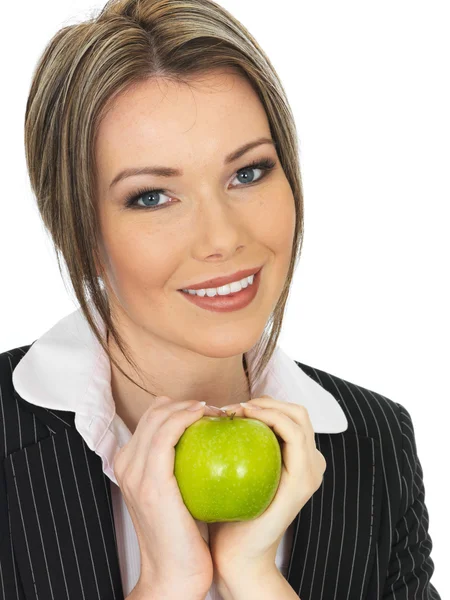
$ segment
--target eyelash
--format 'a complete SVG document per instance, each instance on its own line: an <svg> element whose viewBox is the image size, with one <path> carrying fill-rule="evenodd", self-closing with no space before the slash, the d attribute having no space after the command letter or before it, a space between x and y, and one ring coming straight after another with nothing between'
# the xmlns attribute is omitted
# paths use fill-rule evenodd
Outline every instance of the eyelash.
<svg viewBox="0 0 450 600"><path fill-rule="evenodd" d="M147 207L134 204L144 194L158 193L165 194L166 190L158 188L141 188L134 191L125 198L125 204L126 208L137 209L141 209L150 211L154 210L158 210L173 203L167 202L159 206L151 206ZM263 180L275 166L276 164L274 160L268 157L261 159L257 159L248 165L235 172L238 173L250 169L259 169L263 171L263 173L255 183ZM244 183L236 187L246 186L248 185ZM249 186L255 182L250 182Z"/></svg>

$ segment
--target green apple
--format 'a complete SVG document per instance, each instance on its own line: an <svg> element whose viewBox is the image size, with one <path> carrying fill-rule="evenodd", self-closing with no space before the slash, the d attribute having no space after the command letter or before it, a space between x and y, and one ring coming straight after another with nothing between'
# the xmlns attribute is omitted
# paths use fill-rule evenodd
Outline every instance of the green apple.
<svg viewBox="0 0 450 600"><path fill-rule="evenodd" d="M268 508L278 489L282 468L282 456L279 441L272 429L261 421L252 418L238 417L234 413L229 416L204 416L186 429L175 446L174 473L184 502L193 518L207 523L250 520L259 516Z"/></svg>

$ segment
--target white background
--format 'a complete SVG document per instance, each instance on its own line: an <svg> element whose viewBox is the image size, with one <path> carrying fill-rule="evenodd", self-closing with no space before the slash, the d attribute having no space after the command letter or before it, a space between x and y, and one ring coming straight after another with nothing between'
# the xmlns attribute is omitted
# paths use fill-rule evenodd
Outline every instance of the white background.
<svg viewBox="0 0 450 600"><path fill-rule="evenodd" d="M449 414L449 353L450 163L450 47L448 2L380 1L376 3L342 0L338 2L277 0L264 6L259 0L223 0L219 3L240 20L258 40L280 75L294 113L298 130L305 203L305 238L302 257L295 276L280 344L290 357L377 392L406 407L412 416L419 455L423 468L435 568L432 581L444 599L450 593L445 573L449 556L447 419ZM28 0L19 6L24 18L9 17L0 37L2 89L0 97L2 193L0 203L0 352L32 342L79 305L61 281L52 249L38 214L28 181L23 146L23 120L32 72L45 45L60 27L81 20L104 4L86 0Z"/></svg>

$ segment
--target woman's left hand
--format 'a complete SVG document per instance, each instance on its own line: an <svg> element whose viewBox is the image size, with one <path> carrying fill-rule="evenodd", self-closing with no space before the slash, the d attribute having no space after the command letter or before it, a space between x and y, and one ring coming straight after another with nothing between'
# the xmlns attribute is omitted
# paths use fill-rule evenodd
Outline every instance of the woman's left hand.
<svg viewBox="0 0 450 600"><path fill-rule="evenodd" d="M297 514L321 485L326 467L325 457L318 451L315 443L314 432L307 410L304 406L278 400L266 395L249 401L249 406L257 405L261 409L251 410L238 404L228 406L225 414L246 417L262 421L272 428L280 442L283 462L280 482L275 496L268 508L257 518L247 521L208 523L210 552L217 570L223 575L231 571L244 572L250 569L263 572L267 568L273 568L278 546L285 532Z"/></svg>

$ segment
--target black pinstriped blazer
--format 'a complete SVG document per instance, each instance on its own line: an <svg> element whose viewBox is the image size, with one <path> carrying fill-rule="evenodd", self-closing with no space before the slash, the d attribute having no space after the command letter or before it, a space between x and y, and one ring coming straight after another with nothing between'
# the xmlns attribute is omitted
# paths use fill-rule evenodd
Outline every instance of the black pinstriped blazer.
<svg viewBox="0 0 450 600"><path fill-rule="evenodd" d="M410 415L403 406L379 394L307 365L295 361L303 371L333 395L344 410L349 426L345 432L337 434L315 434L316 444L328 463L322 485L295 518L293 547L286 579L302 600L440 600L440 596L430 581L434 568L422 468L417 452L414 430ZM31 345L27 345L0 353L0 600L123 600L109 479L103 472L100 457L91 451L75 428L73 412L49 410L29 403L19 396L12 384L12 371Z"/></svg>

